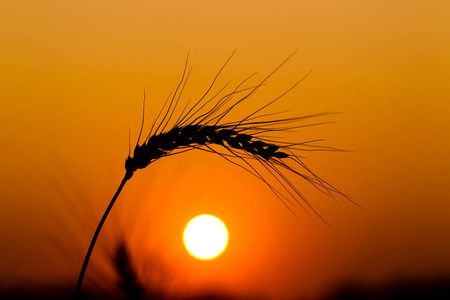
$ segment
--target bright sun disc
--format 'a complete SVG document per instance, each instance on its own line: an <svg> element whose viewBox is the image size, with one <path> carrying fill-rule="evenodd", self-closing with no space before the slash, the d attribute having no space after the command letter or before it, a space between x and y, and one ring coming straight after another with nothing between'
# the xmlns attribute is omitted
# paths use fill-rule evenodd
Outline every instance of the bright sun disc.
<svg viewBox="0 0 450 300"><path fill-rule="evenodd" d="M191 220L186 227L184 233L184 243L187 250L191 255L198 259L206 260L215 258L223 252L227 245L228 241L228 232L223 222L215 216L204 214L196 217Z"/></svg>

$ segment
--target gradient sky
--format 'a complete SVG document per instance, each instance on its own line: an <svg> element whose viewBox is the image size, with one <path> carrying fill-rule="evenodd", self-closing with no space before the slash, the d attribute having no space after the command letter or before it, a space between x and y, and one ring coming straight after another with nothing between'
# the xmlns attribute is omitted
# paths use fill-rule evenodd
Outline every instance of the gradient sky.
<svg viewBox="0 0 450 300"><path fill-rule="evenodd" d="M236 83L257 70L261 79L298 48L298 52L253 99L257 106L280 94L312 69L312 74L273 108L288 111L296 116L325 111L344 112L322 119L338 123L306 129L288 138L301 141L313 138L327 138L326 145L355 151L350 153L307 153L306 164L365 208L363 211L341 197L337 202L313 190L300 180L294 181L332 227L298 209L296 219L261 182L218 157L194 152L161 160L136 174L123 191L102 233L87 274L86 285L95 283L104 274L111 274L108 255L119 240L125 237L132 250L133 258L143 273L152 259L161 262L168 277L163 284L168 290L191 291L218 289L242 295L263 295L274 299L322 295L340 284L353 281L379 285L394 279L438 277L450 273L450 207L448 187L450 180L450 28L449 1L296 1L177 1L2 1L0 5L0 151L3 158L0 170L0 281L5 287L32 282L51 284L58 280L75 281L95 226L123 176L130 129L132 142L139 132L144 87L147 95L147 120L151 122L180 77L188 50L193 71L183 100L199 98L229 55L237 48L237 52L220 81ZM230 236L228 249L219 259L207 262L193 260L182 247L182 230L191 217L203 213L215 214L227 224Z"/></svg>

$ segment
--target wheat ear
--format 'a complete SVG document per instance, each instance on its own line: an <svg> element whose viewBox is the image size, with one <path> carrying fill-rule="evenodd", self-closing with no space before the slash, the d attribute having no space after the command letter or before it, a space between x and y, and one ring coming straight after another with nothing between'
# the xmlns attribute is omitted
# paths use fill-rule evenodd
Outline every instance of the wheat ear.
<svg viewBox="0 0 450 300"><path fill-rule="evenodd" d="M191 71L187 71L187 58L182 77L174 92L169 97L152 125L149 133L143 143L140 142L144 121L143 116L140 133L132 156L128 155L125 164L126 173L119 187L100 221L89 246L76 286L75 295L78 296L90 256L102 227L109 213L126 182L132 177L135 171L145 168L151 163L160 158L181 153L195 149L206 151L216 154L251 173L266 184L269 188L291 212L292 199L306 211L310 210L325 222L308 201L283 173L283 171L291 172L301 177L321 191L333 197L333 194L339 194L348 199L348 197L311 171L294 152L299 151L335 151L339 149L315 145L319 140L307 141L299 143L283 142L278 141L266 135L324 123L300 125L291 124L312 118L332 114L328 112L299 117L273 119L278 113L261 114L261 112L296 87L309 73L298 81L282 94L239 121L225 122L225 119L232 110L255 93L283 64L293 56L295 52L291 55L255 86L242 87L254 74L245 79L230 92L223 95L226 84L215 95L209 95L218 77L233 55L234 51L217 74L210 86L201 98L191 106L187 104L183 109L176 121L169 124L176 109ZM278 190L261 175L251 162L257 161L281 185L287 196ZM145 95L143 115L145 114ZM167 125L172 129L166 130ZM219 145L219 149L212 148Z"/></svg>

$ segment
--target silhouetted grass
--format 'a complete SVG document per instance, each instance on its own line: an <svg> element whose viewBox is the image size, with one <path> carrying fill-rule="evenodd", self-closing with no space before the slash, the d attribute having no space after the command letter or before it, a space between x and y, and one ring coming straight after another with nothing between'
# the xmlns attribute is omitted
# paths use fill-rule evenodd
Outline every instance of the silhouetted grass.
<svg viewBox="0 0 450 300"><path fill-rule="evenodd" d="M226 84L213 94L213 89L217 79L233 55L233 53L219 71L204 95L192 105L186 104L176 118L175 115L184 89L191 72L187 67L187 61L182 76L175 90L169 97L152 125L147 137L141 142L145 111L145 95L141 130L132 155L128 155L125 164L126 173L119 187L102 217L94 234L81 269L74 295L79 293L92 251L102 227L109 213L126 182L131 179L135 171L145 168L151 163L161 158L197 149L216 154L233 164L249 172L262 181L287 208L293 213L292 207L294 203L300 206L307 212L311 211L324 221L311 204L287 177L285 173L292 173L302 178L319 190L333 198L335 194L349 198L309 169L303 162L297 152L306 151L336 151L337 149L317 145L318 140L298 142L280 141L275 138L277 133L322 123L298 125L299 122L330 114L330 112L298 117L278 118L281 113L265 113L264 110L284 96L302 82L309 73L299 80L283 93L246 116L236 121L226 121L229 114L258 91L263 84L291 58L293 54L284 61L262 80L255 85L245 86L256 73L249 76L228 92L225 92ZM258 171L256 165L263 168L281 188L281 192Z"/></svg>
<svg viewBox="0 0 450 300"><path fill-rule="evenodd" d="M110 262L116 275L117 280L113 282L110 289L113 293L100 289L93 290L85 287L82 292L78 295L78 299L87 300L202 300L264 300L259 296L244 297L235 295L232 291L225 292L221 291L213 291L188 294L180 290L169 290L162 286L160 281L149 280L149 278L159 278L169 277L164 268L157 268L155 264L147 264L141 261L135 261L125 240L120 240L114 249ZM402 278L398 278L381 284L371 284L355 279L334 288L324 287L322 292L326 296L311 298L304 298L300 296L295 299L302 300L395 300L399 299L424 300L445 300L450 299L450 274L446 275L438 275L434 277L421 277L411 278L406 275ZM0 288L0 300L34 300L38 299L53 300L67 300L73 299L73 283L68 281L64 284L55 282L44 286L35 285L31 286L13 286L6 290ZM138 273L138 266L149 265L151 269L144 273ZM158 257L152 256L147 259L157 261ZM146 276L151 273L156 276Z"/></svg>

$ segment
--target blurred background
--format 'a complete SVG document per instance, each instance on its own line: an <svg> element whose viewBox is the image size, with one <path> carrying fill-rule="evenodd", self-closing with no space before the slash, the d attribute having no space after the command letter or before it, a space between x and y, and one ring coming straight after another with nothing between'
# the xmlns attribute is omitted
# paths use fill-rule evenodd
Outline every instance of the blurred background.
<svg viewBox="0 0 450 300"><path fill-rule="evenodd" d="M0 6L0 221L0 292L31 290L35 293L74 288L82 262L96 225L124 175L124 162L128 152L129 132L133 147L140 129L144 88L147 100L145 132L180 79L188 51L193 71L182 97L183 103L197 99L205 92L219 69L236 48L237 52L219 79L221 85L231 80L233 87L257 70L260 81L298 48L297 54L238 112L245 115L281 94L312 69L311 75L267 112L287 110L292 117L327 111L343 112L315 120L337 123L306 128L285 137L298 142L326 137L324 144L354 152L307 152L304 161L315 172L351 197L363 210L343 198L333 199L315 191L299 178L291 178L330 226L298 209L294 217L262 182L216 155L192 152L160 160L135 174L127 184L104 227L89 266L83 288L111 294L119 276L112 262L118 245L125 242L140 282L173 297L206 293L270 299L318 299L350 286L379 290L398 282L429 286L429 282L440 282L450 274L450 207L448 187L450 176L450 91L450 26L448 1L308 1L288 0L251 2L247 1L43 1L1 1ZM227 251L215 261L197 261L187 254L182 243L183 228L195 214L212 213L227 223L230 239Z"/></svg>

